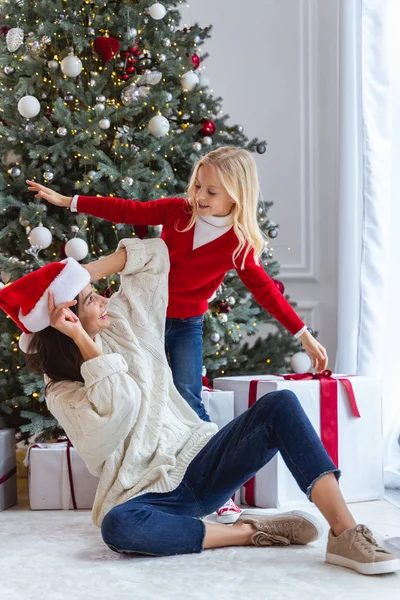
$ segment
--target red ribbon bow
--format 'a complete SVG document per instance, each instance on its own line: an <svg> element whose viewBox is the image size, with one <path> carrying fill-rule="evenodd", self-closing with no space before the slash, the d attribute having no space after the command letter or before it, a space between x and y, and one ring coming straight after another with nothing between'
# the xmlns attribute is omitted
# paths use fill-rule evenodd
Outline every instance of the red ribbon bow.
<svg viewBox="0 0 400 600"><path fill-rule="evenodd" d="M320 418L321 440L327 452L337 467L339 463L338 454L339 445L338 422L338 382L342 383L346 390L352 413L354 417L360 418L360 415L353 388L348 376L340 377L333 377L331 370L326 370L321 373L312 373L279 375L286 380L301 381L316 380L320 380ZM245 484L245 499L247 504L255 505L255 479L254 477ZM251 408L257 400L257 393L258 383L271 380L251 380L249 388L249 394L248 407Z"/></svg>

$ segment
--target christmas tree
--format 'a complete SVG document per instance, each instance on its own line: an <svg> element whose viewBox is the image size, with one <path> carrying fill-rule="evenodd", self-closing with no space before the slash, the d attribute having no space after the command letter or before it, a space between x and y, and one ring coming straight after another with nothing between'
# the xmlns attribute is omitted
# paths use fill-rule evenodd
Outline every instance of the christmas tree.
<svg viewBox="0 0 400 600"><path fill-rule="evenodd" d="M203 153L222 145L231 145L265 153L265 142L247 139L240 125L232 125L221 109L222 100L213 96L202 68L207 56L201 49L211 31L210 27L180 28L179 0L168 0L150 5L144 0L67 2L62 0L6 0L1 3L0 28L0 154L3 160L0 175L0 262L1 286L48 262L71 256L85 262L114 250L119 239L133 235L152 237L160 234L160 229L116 225L41 203L27 191L25 180L34 179L64 194L84 194L133 198L141 201L184 194L192 166ZM259 324L272 324L272 318L256 304L235 273L230 273L212 301L205 320L204 339L204 362L208 377L236 372L276 372L286 367L285 358L298 346L291 336L278 324L251 348L242 344L247 334L256 334ZM0 312L1 330L0 344L1 368L0 412L8 423L26 435L43 431L45 437L59 434L58 425L47 411L44 400L44 382L25 367L23 354L18 348L19 332L14 323ZM260 224L269 238L277 237L278 229L267 217L269 206L262 205L259 214ZM117 276L98 283L98 290L109 295L118 288ZM270 249L262 259L270 275L275 277L279 271Z"/></svg>

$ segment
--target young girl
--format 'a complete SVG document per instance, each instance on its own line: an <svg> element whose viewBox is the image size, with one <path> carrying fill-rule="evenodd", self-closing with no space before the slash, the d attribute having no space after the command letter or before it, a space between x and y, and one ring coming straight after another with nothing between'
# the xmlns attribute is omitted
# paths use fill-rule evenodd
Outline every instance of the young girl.
<svg viewBox="0 0 400 600"><path fill-rule="evenodd" d="M100 478L93 509L93 521L102 528L104 542L115 552L158 556L200 552L204 549L227 546L282 546L312 543L322 534L319 522L310 515L296 511L279 515L242 516L232 527L201 521L202 517L215 510L279 451L303 491L318 507L330 523L326 561L367 574L385 573L400 570L400 560L378 545L366 525L356 525L341 495L337 481L339 472L329 457L295 395L289 391L280 391L264 396L250 409L217 432L214 424L200 419L176 390L164 351L164 332L169 264L167 248L161 240L124 239L114 254L84 266L70 258L60 263L51 263L0 289L0 306L21 328L28 346L27 363L48 377L46 403L93 474ZM109 300L94 293L91 282L115 272L121 273L121 289Z"/></svg>
<svg viewBox="0 0 400 600"><path fill-rule="evenodd" d="M178 197L142 202L113 198L74 196L64 196L35 182L28 181L29 189L51 203L118 223L141 225L163 225L162 238L168 247L170 259L169 296L166 325L166 350L177 389L204 422L210 420L201 399L202 379L202 334L204 315L208 307L208 301L222 282L227 271L234 269L257 301L300 341L319 372L327 367L326 351L307 330L305 325L266 273L258 260L265 247L265 241L258 226L257 211L259 200L259 185L255 161L250 152L232 147L223 147L206 154L195 166L188 187L188 200ZM220 522L233 522L241 511L230 501L219 513Z"/></svg>

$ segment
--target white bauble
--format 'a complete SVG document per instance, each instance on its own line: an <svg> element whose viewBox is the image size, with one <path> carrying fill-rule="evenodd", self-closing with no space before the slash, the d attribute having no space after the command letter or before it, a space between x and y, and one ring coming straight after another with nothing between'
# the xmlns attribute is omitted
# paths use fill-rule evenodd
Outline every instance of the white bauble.
<svg viewBox="0 0 400 600"><path fill-rule="evenodd" d="M81 60L77 56L70 55L66 57L61 61L61 70L63 74L69 77L75 77L79 76L83 68Z"/></svg>
<svg viewBox="0 0 400 600"><path fill-rule="evenodd" d="M226 323L228 321L228 317L227 314L223 313L218 313L217 316L218 320L222 323Z"/></svg>
<svg viewBox="0 0 400 600"><path fill-rule="evenodd" d="M292 369L295 373L305 373L309 371L312 367L312 361L308 354L304 352L298 352L293 355L290 360L290 364Z"/></svg>
<svg viewBox="0 0 400 600"><path fill-rule="evenodd" d="M157 138L165 136L169 132L170 126L168 119L167 119L161 115L156 115L150 119L148 124L148 128L151 134Z"/></svg>
<svg viewBox="0 0 400 600"><path fill-rule="evenodd" d="M89 250L87 243L83 239L79 238L73 238L66 243L64 251L67 257L71 257L78 261L83 260L87 255Z"/></svg>
<svg viewBox="0 0 400 600"><path fill-rule="evenodd" d="M213 141L212 143L212 138L208 136L206 136L202 138L202 141L203 145L212 145Z"/></svg>
<svg viewBox="0 0 400 600"><path fill-rule="evenodd" d="M193 90L196 85L199 84L199 79L197 75L197 74L192 71L189 71L183 75L181 79L181 85L183 90L185 91L189 91Z"/></svg>
<svg viewBox="0 0 400 600"><path fill-rule="evenodd" d="M199 83L200 87L208 87L210 83L210 81L206 75L202 74L200 74L199 79Z"/></svg>
<svg viewBox="0 0 400 600"><path fill-rule="evenodd" d="M109 128L110 128L111 124L110 120L106 118L99 120L99 125L101 129L105 130Z"/></svg>
<svg viewBox="0 0 400 600"><path fill-rule="evenodd" d="M52 241L52 235L49 229L43 226L39 226L32 229L28 237L29 241L32 246L37 246L43 249L47 248L51 245Z"/></svg>
<svg viewBox="0 0 400 600"><path fill-rule="evenodd" d="M201 151L202 147L201 143L199 142L194 142L193 145L193 149L197 152Z"/></svg>
<svg viewBox="0 0 400 600"><path fill-rule="evenodd" d="M28 95L21 98L18 103L18 111L20 115L26 118L31 118L35 117L39 114L40 110L40 105L39 101L35 96Z"/></svg>
<svg viewBox="0 0 400 600"><path fill-rule="evenodd" d="M166 10L164 6L160 3L155 3L150 7L149 12L151 17L156 20L160 20L163 19L167 11Z"/></svg>

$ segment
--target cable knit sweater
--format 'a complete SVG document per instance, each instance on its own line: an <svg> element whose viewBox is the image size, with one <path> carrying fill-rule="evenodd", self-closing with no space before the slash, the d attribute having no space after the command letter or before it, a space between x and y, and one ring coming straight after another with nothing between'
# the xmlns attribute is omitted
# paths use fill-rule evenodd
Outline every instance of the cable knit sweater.
<svg viewBox="0 0 400 600"><path fill-rule="evenodd" d="M127 249L127 262L121 274L121 289L111 297L108 308L111 325L94 339L104 353L98 357L84 362L81 368L84 383L67 381L54 383L48 389L46 400L49 409L61 424L91 473L100 478L93 508L93 520L99 527L106 513L116 505L147 492L169 492L179 485L190 462L218 430L215 424L203 422L180 395L174 386L164 349L164 330L168 291L169 258L167 248L162 240L152 239L144 241L127 239L120 242L119 246Z"/></svg>

